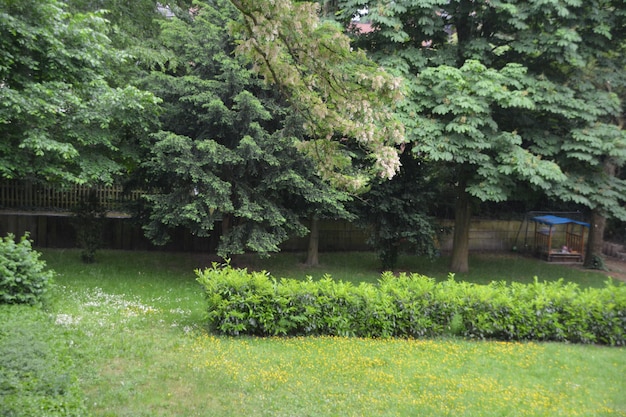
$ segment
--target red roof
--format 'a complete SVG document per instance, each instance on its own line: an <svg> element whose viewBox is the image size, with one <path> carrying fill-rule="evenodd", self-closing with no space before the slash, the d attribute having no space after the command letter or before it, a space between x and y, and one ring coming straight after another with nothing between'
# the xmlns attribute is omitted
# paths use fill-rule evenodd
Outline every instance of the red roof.
<svg viewBox="0 0 626 417"><path fill-rule="evenodd" d="M374 28L373 28L371 23L352 22L349 29L354 32L364 34L369 33L374 31Z"/></svg>

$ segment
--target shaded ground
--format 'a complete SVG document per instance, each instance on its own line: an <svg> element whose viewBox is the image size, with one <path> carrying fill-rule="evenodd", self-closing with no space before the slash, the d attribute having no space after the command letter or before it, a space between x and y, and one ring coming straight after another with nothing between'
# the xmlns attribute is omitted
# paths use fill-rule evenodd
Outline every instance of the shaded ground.
<svg viewBox="0 0 626 417"><path fill-rule="evenodd" d="M626 261L620 260L616 258L606 258L605 263L608 269L609 275L614 278L619 279L626 282Z"/></svg>
<svg viewBox="0 0 626 417"><path fill-rule="evenodd" d="M605 257L604 261L608 271L602 270L597 270L597 274L601 274L604 276L611 276L612 278L626 282L626 261L621 260L617 258L611 257ZM584 267L577 265L572 265L572 267L581 269ZM588 271L595 271L590 269L585 269Z"/></svg>

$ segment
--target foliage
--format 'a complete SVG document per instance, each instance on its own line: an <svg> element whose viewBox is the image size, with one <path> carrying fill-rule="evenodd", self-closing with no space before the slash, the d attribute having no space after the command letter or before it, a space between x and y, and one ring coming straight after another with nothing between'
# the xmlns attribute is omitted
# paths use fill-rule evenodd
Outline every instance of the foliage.
<svg viewBox="0 0 626 417"><path fill-rule="evenodd" d="M65 3L57 0L29 0L23 1L1 0L0 5L0 133L3 139L0 145L0 177L28 179L47 182L72 183L111 183L121 174L132 168L136 163L133 145L156 121L157 101L154 96L125 83L116 88L111 80L117 75L111 70L123 61L127 66L130 57L111 47L107 32L109 26L100 13L71 14L65 10Z"/></svg>
<svg viewBox="0 0 626 417"><path fill-rule="evenodd" d="M20 241L16 243L14 235L9 234L0 240L0 304L41 304L55 273L51 270L46 270L46 262L40 259L40 253L32 249L31 243L28 239L28 234L21 237Z"/></svg>
<svg viewBox="0 0 626 417"><path fill-rule="evenodd" d="M101 11L105 12L104 16L111 23L112 29L110 34L113 42L117 48L136 48L134 41L141 39L149 42L158 35L159 27L159 21L166 18L159 11L158 2L154 0L136 0L131 4L122 0L99 0L95 2L91 0L65 0L71 12L84 13ZM173 3L181 3L181 1L171 2L173 9L177 6Z"/></svg>
<svg viewBox="0 0 626 417"><path fill-rule="evenodd" d="M75 417L84 416L86 411L74 368L67 350L67 340L54 329L47 314L30 306L0 306L0 415L10 417L24 416Z"/></svg>
<svg viewBox="0 0 626 417"><path fill-rule="evenodd" d="M399 167L397 151L394 147L404 141L403 127L397 120L393 111L394 104L402 95L400 79L392 76L366 57L363 52L352 48L348 37L342 34L341 28L330 20L320 20L318 4L287 0L269 1L231 0L244 17L233 26L241 40L237 49L237 53L250 57L256 69L266 80L275 85L304 119L310 140L300 146L316 159L319 171L336 185L353 191L362 189L371 171L385 178L391 178ZM355 140L373 163L371 168L352 172L357 166L351 166L351 155L343 148L341 141Z"/></svg>
<svg viewBox="0 0 626 417"><path fill-rule="evenodd" d="M419 113L413 133L417 142L416 151L425 153L429 159L446 163L453 162L459 166L470 167L466 175L471 175L473 180L467 184L467 190L474 196L482 200L502 201L507 199L515 189L514 178L522 179L543 189L549 189L552 184L562 182L565 178L556 164L537 155L525 148L522 137L514 130L508 131L498 125L496 108L500 108L510 112L534 107L533 102L527 91L526 69L518 65L511 64L498 71L491 70L476 61L467 61L459 69L445 65L426 69L418 75L413 96L416 108Z"/></svg>
<svg viewBox="0 0 626 417"><path fill-rule="evenodd" d="M72 224L76 230L78 246L82 249L81 254L81 259L86 263L94 263L96 251L102 247L103 241L102 236L104 225L104 219L106 215L106 211L99 200L97 194L93 188L88 193L85 199L79 201L77 206L73 214Z"/></svg>
<svg viewBox="0 0 626 417"><path fill-rule="evenodd" d="M190 16L188 11L192 6L193 0L180 0L164 2L153 0L135 0L131 2L123 0L99 0L95 2L91 0L66 0L69 12L82 13L102 13L109 23L110 29L108 33L113 48L118 49L133 59L133 65L128 65L128 61L113 63L114 67L111 71L115 76L112 82L120 86L128 84L133 85L151 70L156 69L162 70L174 63L178 63L178 57L159 42L160 26L163 21L173 16L178 16L184 18Z"/></svg>
<svg viewBox="0 0 626 417"><path fill-rule="evenodd" d="M504 201L528 186L559 199L599 209L611 215L623 216L624 181L606 174L602 168L606 162L623 166L626 140L621 125L620 100L623 96L624 9L621 1L576 2L548 1L501 1L475 2L464 0L405 0L391 3L380 0L344 0L339 2L337 16L350 29L354 15L371 25L372 31L354 36L355 45L364 48L382 65L404 74L408 84L407 99L399 107L403 114L408 139L414 141L420 158L430 158L438 165L447 165L454 174L459 193L456 229L466 229L470 202L469 197L486 201ZM455 265L464 264L458 258L468 256L463 249L466 234L460 233L455 239Z"/></svg>
<svg viewBox="0 0 626 417"><path fill-rule="evenodd" d="M379 255L382 270L391 270L397 266L398 255L403 252L431 256L436 254L438 229L433 216L428 215L434 211L432 200L438 191L437 184L428 183L429 175L426 164L410 155L410 146L400 155L401 167L397 175L390 180L373 180L367 192L359 196L351 206L356 213L357 222L370 232L368 242Z"/></svg>
<svg viewBox="0 0 626 417"><path fill-rule="evenodd" d="M165 72L153 72L145 82L164 101L163 130L152 137L150 142L145 144L144 175L146 186L157 190L148 197L150 217L145 228L149 236L159 244L167 240L167 228L185 226L200 237L222 232L218 253L225 256L250 251L265 254L279 251L278 245L290 236L306 234L307 229L300 221L309 213L332 217L349 216L342 204L349 196L333 189L317 175L313 162L296 149L296 145L303 135L301 118L293 114L287 104L262 82L246 65L245 60L232 54L236 44L225 28L235 20L238 12L224 0L213 4L198 3L189 19L173 19L163 23L161 40L179 59L179 65L173 65ZM222 230L213 231L217 224Z"/></svg>
<svg viewBox="0 0 626 417"><path fill-rule="evenodd" d="M369 337L432 337L451 333L474 339L558 341L620 345L626 344L626 284L616 285L610 280L603 289L580 289L576 284L560 282L527 284L494 282L488 285L475 285L450 279L439 283L429 278L415 274L394 276L391 272L384 273L377 286L364 283L357 286L348 282L334 281L329 275L318 281L276 280L264 272L255 272L214 264L212 268L196 272L198 281L204 288L208 303L208 318L210 327L218 333L232 335L331 335Z"/></svg>

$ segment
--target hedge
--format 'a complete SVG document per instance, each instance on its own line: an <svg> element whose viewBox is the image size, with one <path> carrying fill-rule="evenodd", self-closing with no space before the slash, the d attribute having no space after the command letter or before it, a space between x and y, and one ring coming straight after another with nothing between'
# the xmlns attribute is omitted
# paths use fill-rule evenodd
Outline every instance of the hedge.
<svg viewBox="0 0 626 417"><path fill-rule="evenodd" d="M623 345L626 341L626 285L608 280L603 289L582 288L573 283L536 281L531 284L496 282L486 285L455 281L453 277L441 282L418 274L399 274L383 273L378 284L357 284L333 280L329 275L319 280L276 279L266 272L251 272L226 265L213 264L211 268L196 271L198 282L203 286L208 304L208 324L217 333L226 335L287 336L317 335L418 338L456 335L474 339L489 339L509 341L550 341Z"/></svg>

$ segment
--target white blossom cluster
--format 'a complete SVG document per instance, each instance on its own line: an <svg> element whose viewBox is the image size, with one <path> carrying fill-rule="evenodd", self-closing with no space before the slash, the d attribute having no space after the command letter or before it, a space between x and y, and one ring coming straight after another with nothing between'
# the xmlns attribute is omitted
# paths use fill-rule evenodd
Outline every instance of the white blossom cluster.
<svg viewBox="0 0 626 417"><path fill-rule="evenodd" d="M392 178L400 167L397 145L404 143L404 128L394 115L392 108L402 97L402 79L391 75L368 59L362 51L354 51L350 46L350 40L336 28L320 21L316 3L281 0L237 0L232 3L242 12L245 18L238 32L243 39L238 48L238 52L246 55L254 61L258 72L288 95L291 103L306 118L305 127L314 140L337 141L337 137L353 139L366 150L374 162L373 169L383 178ZM345 157L336 147L315 145L303 147L317 161L322 175L336 183L362 182L363 178L341 178L341 171L346 168Z"/></svg>

